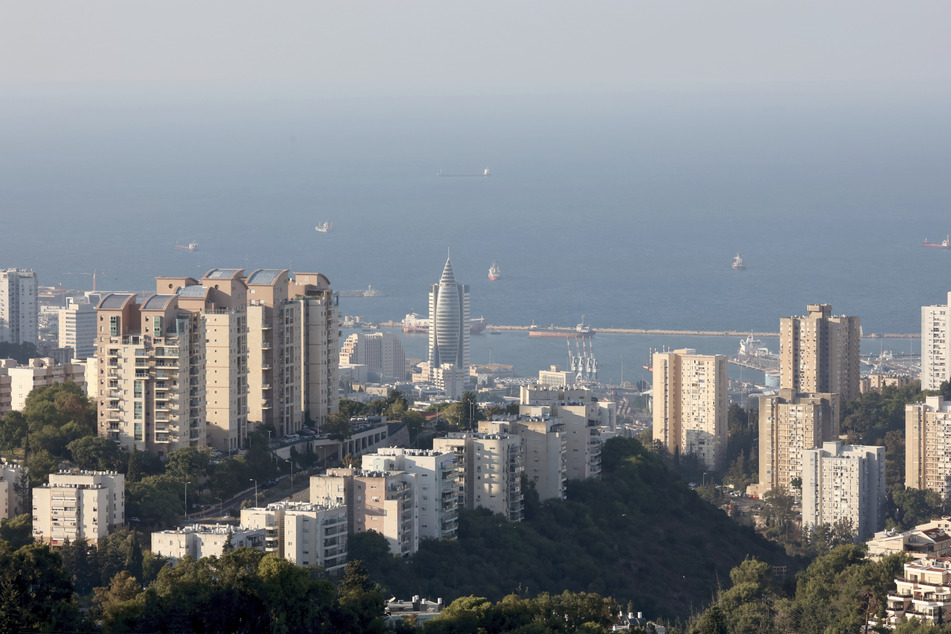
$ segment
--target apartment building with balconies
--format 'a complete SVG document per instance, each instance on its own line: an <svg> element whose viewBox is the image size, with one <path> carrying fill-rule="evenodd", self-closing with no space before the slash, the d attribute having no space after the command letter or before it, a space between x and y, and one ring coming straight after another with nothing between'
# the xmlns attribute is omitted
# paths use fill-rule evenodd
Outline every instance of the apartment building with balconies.
<svg viewBox="0 0 951 634"><path fill-rule="evenodd" d="M461 463L455 452L389 447L377 449L375 453L362 456L362 468L366 471L401 471L413 474L418 478L417 503L420 539L455 539L458 528L458 518L459 500L462 494L462 482Z"/></svg>
<svg viewBox="0 0 951 634"><path fill-rule="evenodd" d="M436 438L433 442L433 450L440 452L455 452L460 461L463 475L461 505L469 509L481 507L502 515L514 522L522 521L524 510L524 500L521 484L521 477L524 472L523 451L520 437L513 434L489 434L469 432L461 433L449 433L446 438Z"/></svg>
<svg viewBox="0 0 951 634"><path fill-rule="evenodd" d="M780 387L790 389L796 393L836 393L843 404L860 397L860 346L861 330L859 317L849 316L832 316L831 305L823 304L807 305L808 315L780 318Z"/></svg>
<svg viewBox="0 0 951 634"><path fill-rule="evenodd" d="M0 359L0 417L10 411L22 411L25 406L27 398L34 389L66 382L73 382L87 392L85 369L84 365L73 363L58 364L50 357L28 359L26 364L19 364L15 359Z"/></svg>
<svg viewBox="0 0 951 634"><path fill-rule="evenodd" d="M821 524L833 525L841 521L849 521L857 538L861 542L884 526L885 491L885 448L876 446L846 445L836 441L823 443L822 447L804 450L802 485L802 525L805 530Z"/></svg>
<svg viewBox="0 0 951 634"><path fill-rule="evenodd" d="M417 499L418 491L418 480L417 475L405 472L371 471L346 468L328 469L325 474L310 477L310 499L312 503L343 503L347 509L349 531L355 533L374 531L385 537L393 554L403 556L413 555L418 549L419 541Z"/></svg>
<svg viewBox="0 0 951 634"><path fill-rule="evenodd" d="M923 624L938 625L946 623L951 617L951 559L945 558L919 559L903 564L903 576L895 580L896 588L887 595L887 599L885 625L893 629L905 620L916 619Z"/></svg>
<svg viewBox="0 0 951 634"><path fill-rule="evenodd" d="M486 434L500 434L507 433L519 436L522 442L524 473L534 485L540 501L551 499L563 499L565 495L567 477L567 464L568 448L564 424L560 418L520 416L510 419L479 422L479 432Z"/></svg>
<svg viewBox="0 0 951 634"><path fill-rule="evenodd" d="M914 403L905 405L905 487L934 491L946 500L951 499L951 402L945 401L939 396L927 396L924 403Z"/></svg>
<svg viewBox="0 0 951 634"><path fill-rule="evenodd" d="M125 475L113 472L65 471L49 475L49 484L32 489L33 539L55 546L82 538L92 545L125 524Z"/></svg>
<svg viewBox="0 0 951 634"><path fill-rule="evenodd" d="M179 309L177 295L151 295L140 305L135 295L111 293L104 296L97 308L97 383L90 392L97 403L99 435L115 441L125 450L134 448L163 456L182 447L202 447L206 445L205 334L203 319L197 313Z"/></svg>
<svg viewBox="0 0 951 634"><path fill-rule="evenodd" d="M243 528L264 530L264 552L272 552L298 565L317 566L332 574L342 571L347 561L347 509L342 503L320 504L301 502L282 501L263 508L241 509L240 523Z"/></svg>

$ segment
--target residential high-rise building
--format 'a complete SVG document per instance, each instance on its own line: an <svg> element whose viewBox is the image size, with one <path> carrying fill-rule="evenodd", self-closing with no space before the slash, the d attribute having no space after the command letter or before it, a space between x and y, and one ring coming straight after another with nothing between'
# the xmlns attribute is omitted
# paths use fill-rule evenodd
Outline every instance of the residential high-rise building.
<svg viewBox="0 0 951 634"><path fill-rule="evenodd" d="M345 340L340 353L340 365L366 365L371 372L376 372L383 378L404 380L406 376L406 362L405 353L400 339L392 333L384 332L380 333L353 333Z"/></svg>
<svg viewBox="0 0 951 634"><path fill-rule="evenodd" d="M797 393L838 393L843 404L860 397L860 376L859 371L861 330L859 317L833 316L830 305L824 304L807 305L808 315L780 319L780 387L790 389Z"/></svg>
<svg viewBox="0 0 951 634"><path fill-rule="evenodd" d="M0 343L8 343L19 344L28 343L39 344L39 334L38 279L33 270L8 268L0 270Z"/></svg>
<svg viewBox="0 0 951 634"><path fill-rule="evenodd" d="M54 545L60 545L83 538L93 545L125 523L125 486L124 475L113 472L65 471L49 475L49 484L33 489L33 535L35 540Z"/></svg>
<svg viewBox="0 0 951 634"><path fill-rule="evenodd" d="M792 480L802 477L803 451L818 447L824 442L833 441L839 436L838 394L795 394L789 389L780 389L778 395L759 397L759 492L762 496L771 489L780 488L793 492Z"/></svg>
<svg viewBox="0 0 951 634"><path fill-rule="evenodd" d="M156 277L157 292L176 295L179 308L199 316L203 319L205 332L205 350L204 393L207 423L207 444L221 451L230 452L244 446L248 430L248 337L247 319L248 289L243 277L244 269L212 269L199 281L186 277Z"/></svg>
<svg viewBox="0 0 951 634"><path fill-rule="evenodd" d="M450 433L447 437L433 439L433 449L439 452L454 452L459 456L463 475L463 496L460 502L465 508L472 509L480 507L505 516L509 521L518 522L523 519L524 499L521 487L521 477L524 472L524 461L520 437L512 434Z"/></svg>
<svg viewBox="0 0 951 634"><path fill-rule="evenodd" d="M101 298L102 293L88 293L86 297L79 299L68 297L66 307L59 309L58 329L58 344L60 348L69 348L73 350L72 359L85 359L95 356L96 344L96 305Z"/></svg>
<svg viewBox="0 0 951 634"><path fill-rule="evenodd" d="M470 333L469 286L456 283L450 261L448 257L438 283L431 286L429 294L429 331L428 362L430 370L430 380L435 380L437 371L450 365L457 372L467 377L470 360ZM460 395L449 394L453 399Z"/></svg>
<svg viewBox="0 0 951 634"><path fill-rule="evenodd" d="M347 561L347 508L340 504L318 504L284 501L270 504L265 508L241 509L240 524L243 529L264 529L264 552L271 552L296 564L304 566L312 565L321 566L326 572L334 573L343 569Z"/></svg>
<svg viewBox="0 0 951 634"><path fill-rule="evenodd" d="M682 349L669 352L658 352L653 354L653 439L662 443L671 453L694 454L710 469L715 470L722 468L726 459L728 436L727 422L728 400L727 358L723 355L698 355L694 349Z"/></svg>
<svg viewBox="0 0 951 634"><path fill-rule="evenodd" d="M947 500L951 499L951 402L945 401L939 396L928 396L924 403L913 403L905 406L905 487L933 491Z"/></svg>
<svg viewBox="0 0 951 634"><path fill-rule="evenodd" d="M118 442L123 449L135 448L163 456L181 447L202 447L206 445L205 368L205 321L199 313L180 309L177 295L151 295L140 305L133 294L110 293L104 296L97 308L97 358L98 378L90 396L97 401L99 435Z"/></svg>
<svg viewBox="0 0 951 634"><path fill-rule="evenodd" d="M568 476L567 456L568 452L565 425L558 417L533 417L525 415L520 415L514 419L506 420L480 421L479 432L486 434L513 434L519 436L522 442L524 472L528 479L533 482L540 501L564 498Z"/></svg>
<svg viewBox="0 0 951 634"><path fill-rule="evenodd" d="M418 486L417 502L420 538L441 539L454 539L458 528L458 511L462 488L461 465L455 452L390 447L378 449L375 453L362 456L363 471L402 471L416 475Z"/></svg>
<svg viewBox="0 0 951 634"><path fill-rule="evenodd" d="M929 306L922 306L921 311L921 389L926 390L937 390L943 382L951 379L951 331L951 292L948 292L948 304Z"/></svg>
<svg viewBox="0 0 951 634"><path fill-rule="evenodd" d="M561 426L559 430L565 442L565 457L566 479L577 480L601 477L601 450L602 446L600 424L602 412L601 403L593 398L591 391L582 387L548 387L536 385L520 387L519 417L546 419L555 419ZM520 433L519 429L513 428L513 433ZM531 470L531 464L526 467Z"/></svg>
<svg viewBox="0 0 951 634"><path fill-rule="evenodd" d="M843 446L839 441L823 443L822 448L804 450L802 497L802 523L804 530L822 524L832 525L842 520L850 521L858 540L863 540L877 531L884 525L885 485L885 448L875 446Z"/></svg>
<svg viewBox="0 0 951 634"><path fill-rule="evenodd" d="M417 495L418 491L418 476L409 472L371 471L343 468L327 469L325 474L310 477L310 498L312 503L344 504L347 509L349 531L355 534L373 530L387 538L392 555L408 556L414 554L418 549L419 544Z"/></svg>

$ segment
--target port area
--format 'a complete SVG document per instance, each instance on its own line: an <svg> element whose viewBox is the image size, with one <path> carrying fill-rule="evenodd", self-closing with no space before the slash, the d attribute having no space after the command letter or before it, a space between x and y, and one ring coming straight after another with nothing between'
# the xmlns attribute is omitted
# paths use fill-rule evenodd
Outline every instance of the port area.
<svg viewBox="0 0 951 634"><path fill-rule="evenodd" d="M751 335L755 337L780 337L778 332L751 332L747 330L692 330L658 329L608 328L597 327L592 330L598 333L636 335L658 335L746 337ZM567 335L576 333L576 326L517 326L507 325L487 324L487 329L495 329L503 331L521 331L540 330L548 332L562 332ZM862 338L920 339L920 333L865 333ZM395 321L380 322L380 326L398 328L402 327L402 322Z"/></svg>

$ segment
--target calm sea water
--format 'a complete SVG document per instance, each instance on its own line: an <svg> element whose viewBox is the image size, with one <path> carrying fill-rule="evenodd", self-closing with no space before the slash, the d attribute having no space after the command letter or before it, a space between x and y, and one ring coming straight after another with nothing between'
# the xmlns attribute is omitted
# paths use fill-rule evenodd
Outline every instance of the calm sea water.
<svg viewBox="0 0 951 634"><path fill-rule="evenodd" d="M891 94L828 94L803 90L728 94L675 92L585 97L482 97L338 101L280 94L141 92L114 88L89 91L29 88L11 92L0 108L0 265L35 268L42 283L89 288L92 278L65 273L101 271L100 289L149 290L156 275L200 274L212 267L282 267L326 273L336 289L378 288L386 298L341 299L341 311L377 321L427 312L427 293L450 251L458 282L470 284L472 314L500 324L574 325L583 318L594 327L777 330L779 317L803 313L808 302L832 303L834 312L861 316L865 332L917 332L921 305L942 302L951 288L951 252L921 247L924 237L938 241L951 231L951 135L946 96ZM626 338L599 334L594 343L604 380L635 379L651 345L692 346L703 352L734 353L739 341L723 338ZM481 336L473 346L473 361L514 363L521 372L565 362L565 341L530 340L523 335ZM489 166L490 178L438 178L436 171L478 173ZM503 267L503 279L492 283L485 276L493 259ZM729 263L739 249L748 269L735 273ZM199 241L195 253L173 249L173 244ZM332 220L333 232L316 233L315 223ZM903 352L914 344L888 341L885 346ZM418 338L406 341L411 356Z"/></svg>

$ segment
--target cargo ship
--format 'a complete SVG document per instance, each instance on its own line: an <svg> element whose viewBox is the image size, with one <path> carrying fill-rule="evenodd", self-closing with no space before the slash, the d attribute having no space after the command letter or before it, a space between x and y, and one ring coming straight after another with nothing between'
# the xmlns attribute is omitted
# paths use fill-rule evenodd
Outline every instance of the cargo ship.
<svg viewBox="0 0 951 634"><path fill-rule="evenodd" d="M922 245L926 247L936 248L951 249L951 234L939 243L932 243L927 240L927 238L923 241Z"/></svg>
<svg viewBox="0 0 951 634"><path fill-rule="evenodd" d="M355 290L342 290L337 294L341 297L381 297L385 296L383 292L377 289L373 289L371 284L366 290L359 289Z"/></svg>
<svg viewBox="0 0 951 634"><path fill-rule="evenodd" d="M492 281L498 281L501 277L501 269L499 265L494 261L493 261L488 271L488 279Z"/></svg>
<svg viewBox="0 0 951 634"><path fill-rule="evenodd" d="M199 246L197 241L193 241L186 244L176 244L175 247L176 249L190 251L199 251Z"/></svg>

